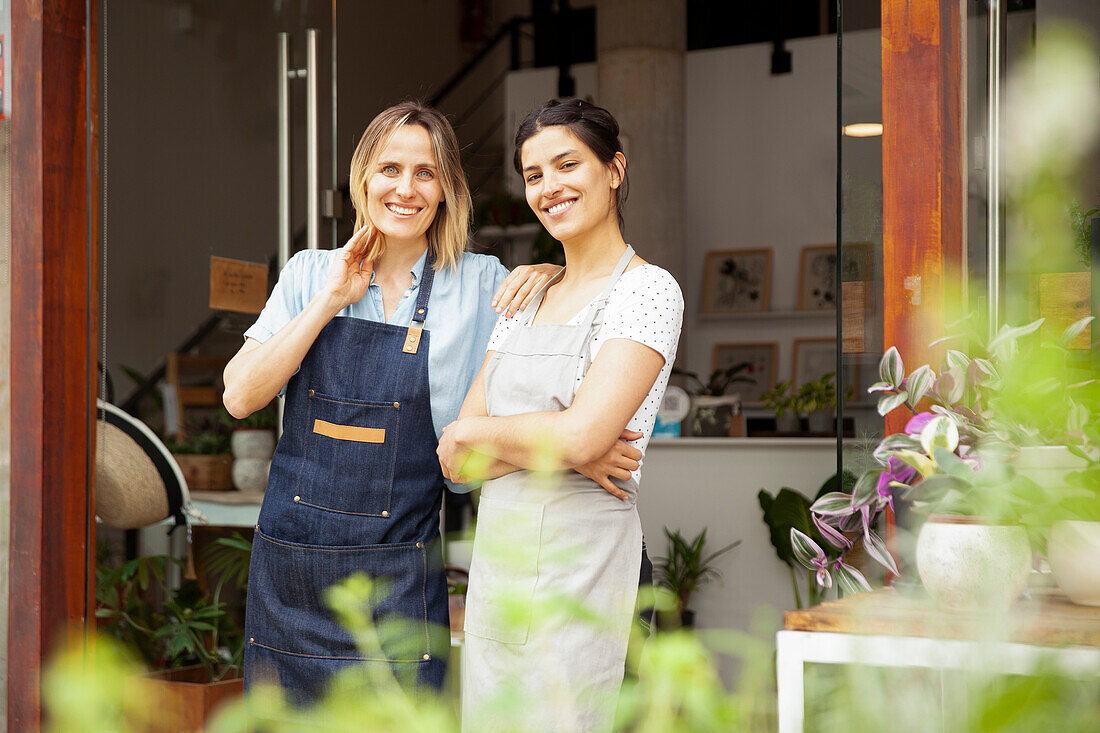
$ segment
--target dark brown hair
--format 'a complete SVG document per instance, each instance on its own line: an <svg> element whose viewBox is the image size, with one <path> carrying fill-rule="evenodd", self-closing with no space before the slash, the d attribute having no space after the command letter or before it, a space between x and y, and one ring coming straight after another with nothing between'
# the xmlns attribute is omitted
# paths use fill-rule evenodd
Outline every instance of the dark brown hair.
<svg viewBox="0 0 1100 733"><path fill-rule="evenodd" d="M521 149L525 142L546 127L555 126L565 126L585 144L596 156L599 161L607 165L612 165L616 154L623 151L619 135L619 124L608 110L581 99L560 100L552 98L540 108L529 113L522 121L515 136L514 165L516 171L522 176ZM628 195L628 178L625 168L620 185L615 191L615 205L620 231L624 225L623 207Z"/></svg>

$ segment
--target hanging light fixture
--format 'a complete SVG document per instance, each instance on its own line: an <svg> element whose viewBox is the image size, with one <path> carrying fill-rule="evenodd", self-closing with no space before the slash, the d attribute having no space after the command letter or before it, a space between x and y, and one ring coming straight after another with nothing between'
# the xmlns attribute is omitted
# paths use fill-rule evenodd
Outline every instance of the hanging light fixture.
<svg viewBox="0 0 1100 733"><path fill-rule="evenodd" d="M883 127L882 123L872 123L865 122L851 124L843 126L843 135L851 137L870 137L881 136L883 133Z"/></svg>

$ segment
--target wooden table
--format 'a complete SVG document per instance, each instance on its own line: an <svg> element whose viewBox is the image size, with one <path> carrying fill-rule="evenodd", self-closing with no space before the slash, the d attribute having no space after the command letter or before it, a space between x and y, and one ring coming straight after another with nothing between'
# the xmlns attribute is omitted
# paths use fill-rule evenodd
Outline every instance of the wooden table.
<svg viewBox="0 0 1100 733"><path fill-rule="evenodd" d="M1007 614L995 616L938 611L927 599L904 596L891 589L884 589L784 614L784 629L777 633L777 668L779 731L783 733L803 730L804 706L803 672L805 663L836 664L861 664L883 667L921 667L945 670L995 670L1008 674L1029 674L1039 663L1048 661L1064 674L1076 676L1100 676L1100 608L1074 605L1057 592L1033 590L1031 599L1018 602Z"/></svg>

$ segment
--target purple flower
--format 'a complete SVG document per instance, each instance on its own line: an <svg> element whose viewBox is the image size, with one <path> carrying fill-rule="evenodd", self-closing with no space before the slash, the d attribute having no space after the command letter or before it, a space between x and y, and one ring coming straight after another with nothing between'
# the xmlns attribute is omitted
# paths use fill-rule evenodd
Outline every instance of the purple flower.
<svg viewBox="0 0 1100 733"><path fill-rule="evenodd" d="M919 436L926 425L937 416L930 412L923 412L917 414L909 420L905 427L905 432L910 435L915 436Z"/></svg>

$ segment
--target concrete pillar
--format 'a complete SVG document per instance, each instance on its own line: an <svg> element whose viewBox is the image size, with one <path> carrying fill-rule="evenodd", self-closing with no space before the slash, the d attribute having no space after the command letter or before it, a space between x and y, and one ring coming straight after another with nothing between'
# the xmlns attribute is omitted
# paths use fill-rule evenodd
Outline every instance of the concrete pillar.
<svg viewBox="0 0 1100 733"><path fill-rule="evenodd" d="M620 123L629 169L630 190L625 210L625 238L643 258L670 271L683 284L690 281L685 271L684 242L684 173L686 0L599 0L596 4L597 28L598 103L612 111Z"/></svg>

